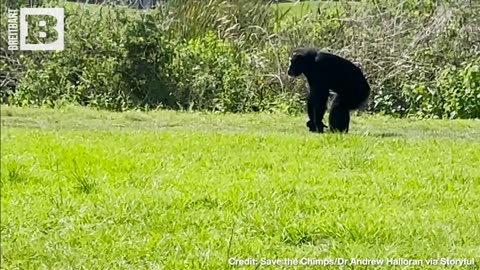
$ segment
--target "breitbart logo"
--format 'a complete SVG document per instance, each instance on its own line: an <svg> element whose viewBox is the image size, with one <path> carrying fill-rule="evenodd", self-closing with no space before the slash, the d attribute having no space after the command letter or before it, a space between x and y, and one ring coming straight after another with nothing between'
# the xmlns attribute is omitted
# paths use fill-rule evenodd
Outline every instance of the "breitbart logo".
<svg viewBox="0 0 480 270"><path fill-rule="evenodd" d="M23 51L27 50L32 51L41 51L64 50L64 8L21 8L19 9L9 9L7 14L8 18L8 50L16 51L19 50Z"/></svg>

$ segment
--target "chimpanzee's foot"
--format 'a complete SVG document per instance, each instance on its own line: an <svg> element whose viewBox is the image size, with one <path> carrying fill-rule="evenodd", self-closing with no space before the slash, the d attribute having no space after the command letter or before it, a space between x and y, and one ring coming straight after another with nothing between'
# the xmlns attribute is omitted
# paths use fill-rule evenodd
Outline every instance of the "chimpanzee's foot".
<svg viewBox="0 0 480 270"><path fill-rule="evenodd" d="M324 128L328 128L328 126L326 126L322 121L319 125L315 125L313 121L311 120L310 120L306 122L306 126L308 127L310 132L313 132L324 133Z"/></svg>

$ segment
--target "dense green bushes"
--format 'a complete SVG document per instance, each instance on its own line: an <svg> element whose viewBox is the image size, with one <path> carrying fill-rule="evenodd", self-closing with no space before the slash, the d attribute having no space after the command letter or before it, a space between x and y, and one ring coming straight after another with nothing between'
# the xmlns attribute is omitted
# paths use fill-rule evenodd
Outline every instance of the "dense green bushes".
<svg viewBox="0 0 480 270"><path fill-rule="evenodd" d="M298 14L287 5L269 6L260 1L236 0L227 1L213 0L208 2L171 0L166 6L147 12L118 8L87 6L67 6L66 11L66 50L61 52L31 52L7 56L19 59L21 70L11 73L19 80L16 88L9 96L9 103L52 105L66 103L73 103L117 110L157 107L238 112L263 110L302 111L305 84L302 80L290 81L285 74L288 63L288 52L295 46L317 46L352 59L365 70L373 89L373 97L368 107L369 111L401 116L411 115L425 117L480 117L480 30L480 9L462 0L435 6L433 1L386 1L380 6L368 1L357 3L348 2L324 3L314 7L307 15L293 16L288 14Z"/></svg>

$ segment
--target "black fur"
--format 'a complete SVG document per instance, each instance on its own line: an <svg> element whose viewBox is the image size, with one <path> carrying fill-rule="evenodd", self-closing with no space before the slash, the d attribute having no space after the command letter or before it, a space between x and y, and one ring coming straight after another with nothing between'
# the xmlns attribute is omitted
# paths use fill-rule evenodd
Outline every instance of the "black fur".
<svg viewBox="0 0 480 270"><path fill-rule="evenodd" d="M331 132L348 132L350 119L350 111L360 108L368 98L371 91L368 83L360 68L348 60L336 55L319 51L318 49L310 48L298 48L293 51L290 60L288 75L293 77L297 77L303 74L306 78L310 89L307 101L307 108L309 119L306 124L310 131L323 133L325 126L323 123L323 118L326 110L330 90L337 94L332 103L329 116L329 124Z"/></svg>

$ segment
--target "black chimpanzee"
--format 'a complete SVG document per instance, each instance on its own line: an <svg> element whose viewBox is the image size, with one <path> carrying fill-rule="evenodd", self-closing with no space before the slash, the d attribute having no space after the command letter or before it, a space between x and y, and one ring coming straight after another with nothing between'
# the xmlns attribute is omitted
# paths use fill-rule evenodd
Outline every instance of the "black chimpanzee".
<svg viewBox="0 0 480 270"><path fill-rule="evenodd" d="M307 101L307 108L309 120L306 124L310 131L315 132L323 133L325 126L323 123L323 119L327 106L330 90L336 93L331 106L329 117L329 124L331 132L348 132L350 119L350 111L360 108L365 102L370 94L370 87L360 68L351 62L339 56L324 52L314 48L297 48L291 53L288 75L292 77L297 77L302 74L306 77L309 87L309 93Z"/></svg>

